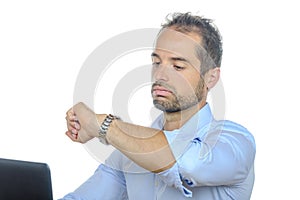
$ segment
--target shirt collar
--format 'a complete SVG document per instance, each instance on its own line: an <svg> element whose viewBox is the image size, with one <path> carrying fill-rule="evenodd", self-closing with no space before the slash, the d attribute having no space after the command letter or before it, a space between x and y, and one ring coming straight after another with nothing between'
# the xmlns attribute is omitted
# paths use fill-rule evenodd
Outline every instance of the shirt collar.
<svg viewBox="0 0 300 200"><path fill-rule="evenodd" d="M189 125L197 123L197 130L204 128L207 124L211 123L214 119L209 105L207 102L204 107L203 107L194 115L185 123L183 127L180 128L180 129L186 126L191 126ZM163 122L164 122L163 118L163 114L162 114L157 117L157 118L152 124L151 128L163 129Z"/></svg>

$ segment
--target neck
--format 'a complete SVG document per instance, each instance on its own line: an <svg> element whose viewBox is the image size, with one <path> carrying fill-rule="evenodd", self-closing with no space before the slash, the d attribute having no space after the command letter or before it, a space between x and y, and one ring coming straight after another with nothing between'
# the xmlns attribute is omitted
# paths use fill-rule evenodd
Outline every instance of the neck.
<svg viewBox="0 0 300 200"><path fill-rule="evenodd" d="M189 108L178 112L170 113L164 112L164 121L165 119L164 126L164 130L171 131L177 129L178 129L181 127L195 114L203 107L206 105L206 100L204 100L193 106Z"/></svg>

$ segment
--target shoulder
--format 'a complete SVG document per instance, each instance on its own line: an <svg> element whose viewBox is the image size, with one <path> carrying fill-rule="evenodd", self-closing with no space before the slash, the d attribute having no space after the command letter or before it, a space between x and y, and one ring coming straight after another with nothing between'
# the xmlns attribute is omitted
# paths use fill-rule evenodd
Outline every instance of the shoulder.
<svg viewBox="0 0 300 200"><path fill-rule="evenodd" d="M224 124L224 132L232 132L243 135L244 136L249 139L254 141L254 137L250 131L245 127L242 125L232 121L227 120L223 120L219 122Z"/></svg>
<svg viewBox="0 0 300 200"><path fill-rule="evenodd" d="M212 134L215 134L219 135L222 139L222 137L229 138L235 137L240 138L244 138L248 140L252 143L255 144L255 140L254 137L250 131L242 125L232 121L228 120L214 120L207 128L206 137Z"/></svg>

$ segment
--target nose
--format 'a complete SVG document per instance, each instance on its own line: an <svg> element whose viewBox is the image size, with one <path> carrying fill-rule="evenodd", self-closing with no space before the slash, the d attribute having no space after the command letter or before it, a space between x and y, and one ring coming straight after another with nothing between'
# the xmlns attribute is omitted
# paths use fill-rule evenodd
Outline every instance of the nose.
<svg viewBox="0 0 300 200"><path fill-rule="evenodd" d="M169 79L168 67L165 65L159 64L161 65L155 66L152 68L152 77L154 81L162 81L167 82Z"/></svg>

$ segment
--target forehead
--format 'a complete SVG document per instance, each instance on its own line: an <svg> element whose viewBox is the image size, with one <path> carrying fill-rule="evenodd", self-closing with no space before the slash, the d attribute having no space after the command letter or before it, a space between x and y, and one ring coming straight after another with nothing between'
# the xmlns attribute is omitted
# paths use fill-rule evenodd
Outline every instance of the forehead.
<svg viewBox="0 0 300 200"><path fill-rule="evenodd" d="M186 59L195 64L199 64L199 60L196 53L196 48L202 48L200 44L202 43L200 36L199 36L195 33L191 33L185 34L177 31L171 28L164 28L159 34L155 42L155 52L161 52L166 54L185 58Z"/></svg>

